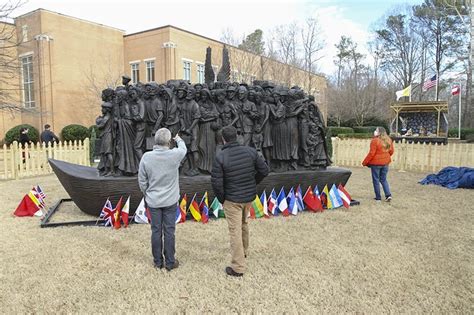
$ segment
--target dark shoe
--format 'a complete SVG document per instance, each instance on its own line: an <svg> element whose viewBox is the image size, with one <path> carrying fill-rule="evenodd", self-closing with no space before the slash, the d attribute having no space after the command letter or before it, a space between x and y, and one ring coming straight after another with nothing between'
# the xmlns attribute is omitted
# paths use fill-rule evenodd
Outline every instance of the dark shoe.
<svg viewBox="0 0 474 315"><path fill-rule="evenodd" d="M166 266L166 270L169 271L170 271L179 267L179 262L176 258L175 260L175 263L171 266Z"/></svg>
<svg viewBox="0 0 474 315"><path fill-rule="evenodd" d="M377 202L381 202L381 199L374 198L375 201Z"/></svg>
<svg viewBox="0 0 474 315"><path fill-rule="evenodd" d="M225 271L227 275L235 277L242 277L243 275L243 273L239 273L234 271L231 267L226 267Z"/></svg>
<svg viewBox="0 0 474 315"><path fill-rule="evenodd" d="M154 268L158 269L162 269L163 268L163 264L157 265L155 263Z"/></svg>
<svg viewBox="0 0 474 315"><path fill-rule="evenodd" d="M387 202L391 202L392 198L393 197L389 196L387 197L386 197L385 201Z"/></svg>

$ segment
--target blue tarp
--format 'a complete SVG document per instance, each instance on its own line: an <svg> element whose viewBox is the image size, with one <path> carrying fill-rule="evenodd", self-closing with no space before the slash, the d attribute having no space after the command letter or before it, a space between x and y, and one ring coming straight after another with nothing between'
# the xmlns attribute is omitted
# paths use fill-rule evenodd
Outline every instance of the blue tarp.
<svg viewBox="0 0 474 315"><path fill-rule="evenodd" d="M462 188L467 188L474 189L474 168L462 167L445 167L437 174L431 174L419 182L420 184L424 185L431 184L440 185L447 188L451 189Z"/></svg>

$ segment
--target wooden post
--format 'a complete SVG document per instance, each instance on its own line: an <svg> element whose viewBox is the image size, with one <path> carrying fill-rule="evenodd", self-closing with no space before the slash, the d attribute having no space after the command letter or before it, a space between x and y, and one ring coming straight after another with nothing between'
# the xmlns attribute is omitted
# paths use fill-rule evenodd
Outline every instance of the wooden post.
<svg viewBox="0 0 474 315"><path fill-rule="evenodd" d="M440 118L441 112L440 108L437 108L438 113L437 124L437 135L439 138L440 134Z"/></svg>
<svg viewBox="0 0 474 315"><path fill-rule="evenodd" d="M19 142L15 141L10 145L10 161L12 173L12 178L17 179L18 177L18 172L16 160L17 157L18 143Z"/></svg>
<svg viewBox="0 0 474 315"><path fill-rule="evenodd" d="M401 148L399 158L400 164L400 168L399 172L405 172L406 170L406 162L407 156L406 158L407 150L407 146L406 139L402 139L401 144Z"/></svg>
<svg viewBox="0 0 474 315"><path fill-rule="evenodd" d="M84 161L85 161L84 165L89 166L91 166L90 159L90 139L88 138L86 138L83 143L83 148L85 157ZM333 153L334 151L334 145L333 147Z"/></svg>
<svg viewBox="0 0 474 315"><path fill-rule="evenodd" d="M336 137L331 137L332 147L332 156L331 158L333 162L334 167L335 166L337 166L337 146L338 142Z"/></svg>

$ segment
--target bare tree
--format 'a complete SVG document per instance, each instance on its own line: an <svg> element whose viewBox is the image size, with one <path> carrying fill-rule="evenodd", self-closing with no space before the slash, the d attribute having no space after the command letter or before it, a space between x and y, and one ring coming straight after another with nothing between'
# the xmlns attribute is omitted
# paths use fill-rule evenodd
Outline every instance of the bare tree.
<svg viewBox="0 0 474 315"><path fill-rule="evenodd" d="M313 18L308 18L305 22L304 26L301 30L302 43L303 51L303 58L304 68L307 72L307 81L305 87L307 91L311 92L313 88L313 73L316 72L316 64L323 56L320 55L320 51L324 48L324 41L318 36L321 32L319 24L317 20Z"/></svg>
<svg viewBox="0 0 474 315"><path fill-rule="evenodd" d="M15 111L22 111L27 110L21 105L20 96L22 88L18 85L21 67L17 57L17 50L19 45L23 42L22 38L18 38L15 25L11 23L13 20L13 12L23 5L25 1L17 0L14 1L10 0L0 5L0 91L0 110L10 111L12 113Z"/></svg>

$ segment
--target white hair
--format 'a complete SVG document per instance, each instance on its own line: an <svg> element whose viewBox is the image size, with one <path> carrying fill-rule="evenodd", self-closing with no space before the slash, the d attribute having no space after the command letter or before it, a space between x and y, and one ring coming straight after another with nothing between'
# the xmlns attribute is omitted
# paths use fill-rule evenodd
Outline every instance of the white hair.
<svg viewBox="0 0 474 315"><path fill-rule="evenodd" d="M171 132L166 128L161 128L156 132L155 137L155 144L157 145L164 146L168 145L171 139Z"/></svg>

